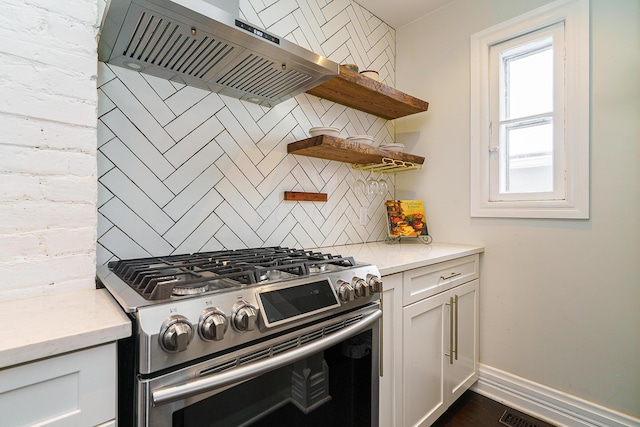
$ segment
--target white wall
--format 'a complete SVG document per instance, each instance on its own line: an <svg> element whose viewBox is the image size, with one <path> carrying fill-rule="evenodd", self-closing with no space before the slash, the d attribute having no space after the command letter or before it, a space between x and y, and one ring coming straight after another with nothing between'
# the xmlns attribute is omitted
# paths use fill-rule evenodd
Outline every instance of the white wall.
<svg viewBox="0 0 640 427"><path fill-rule="evenodd" d="M636 417L640 416L640 221L640 129L640 3L636 0L591 0L591 216L589 220L548 220L469 218L469 35L541 5L548 1L461 0L397 31L397 74L398 88L430 102L429 112L397 121L397 140L406 142L409 151L427 157L423 173L398 176L397 196L423 198L430 229L435 241L483 244L487 247L482 262L480 346L481 363Z"/></svg>
<svg viewBox="0 0 640 427"><path fill-rule="evenodd" d="M96 63L97 59L95 43L97 8L95 0L52 2L42 0L2 1L0 17L0 300L95 287L96 201Z"/></svg>

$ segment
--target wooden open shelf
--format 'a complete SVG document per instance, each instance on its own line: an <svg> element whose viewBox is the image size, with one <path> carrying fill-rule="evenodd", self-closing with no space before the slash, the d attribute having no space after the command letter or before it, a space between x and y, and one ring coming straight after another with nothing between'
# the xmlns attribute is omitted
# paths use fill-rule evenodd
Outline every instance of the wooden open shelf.
<svg viewBox="0 0 640 427"><path fill-rule="evenodd" d="M390 120L426 111L428 107L428 102L415 98L385 84L364 76L340 65L340 75L306 92L307 93L362 111Z"/></svg>
<svg viewBox="0 0 640 427"><path fill-rule="evenodd" d="M288 153L344 162L355 164L371 164L382 163L382 158L389 158L422 165L425 159L424 157L402 152L397 152L380 149L380 148L353 142L340 138L322 135L301 140L288 144L287 149Z"/></svg>

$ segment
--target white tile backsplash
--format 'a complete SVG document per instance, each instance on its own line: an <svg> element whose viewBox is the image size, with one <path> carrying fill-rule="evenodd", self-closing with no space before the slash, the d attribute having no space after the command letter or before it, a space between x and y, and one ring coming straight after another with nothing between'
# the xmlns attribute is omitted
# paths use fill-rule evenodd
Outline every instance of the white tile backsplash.
<svg viewBox="0 0 640 427"><path fill-rule="evenodd" d="M178 83L171 82L172 86L174 86L174 90L180 88L176 92L166 99L166 104L177 116L181 116L186 111L194 106L199 101L209 97L214 98L218 96L194 87L185 86ZM208 101L216 102L215 98ZM183 120L187 121L187 115Z"/></svg>
<svg viewBox="0 0 640 427"><path fill-rule="evenodd" d="M301 94L272 108L265 107L100 63L99 68L99 213L98 264L119 258L270 245L311 247L381 240L386 232L382 201L392 196L393 186L388 194L369 197L355 190L356 178L367 180L368 174L353 170L349 164L287 154L287 143L306 138L309 127L334 126L341 128L341 135L366 134L374 136L377 144L394 142L394 123L309 95ZM341 63L356 62L363 69L376 67L388 84L393 84L395 46L387 46L395 37L394 30L350 0L241 0L241 16L258 26ZM283 201L283 191L323 192L329 194L327 203ZM367 226L359 225L359 211L364 205L371 218Z"/></svg>
<svg viewBox="0 0 640 427"><path fill-rule="evenodd" d="M217 117L212 116L194 129L172 147L163 154L175 168L179 168L189 160L194 158L198 152L211 143L215 137L224 130L224 125L219 121ZM220 146L217 148L221 152Z"/></svg>
<svg viewBox="0 0 640 427"><path fill-rule="evenodd" d="M147 195L159 206L163 206L171 201L175 196L158 177L123 144L120 140L116 138L104 145L100 151L106 156L114 162L118 164L122 172L127 176Z"/></svg>
<svg viewBox="0 0 640 427"><path fill-rule="evenodd" d="M183 214L177 219L173 227L162 236L171 244L175 247L179 246L195 231L206 223L210 228L208 229L214 232L220 228L223 224L222 222L213 212L224 200L220 194L214 188L209 191L200 198L195 197L192 199L198 201ZM210 234L205 240L205 242L210 238Z"/></svg>
<svg viewBox="0 0 640 427"><path fill-rule="evenodd" d="M126 116L138 132L142 133L161 153L173 146L174 142L161 125L154 117L149 109L144 105L135 96L118 78L115 79L100 87L104 93L117 107L116 111L120 111L122 116ZM129 70L122 69L120 73L129 73ZM119 67L111 67L114 70Z"/></svg>
<svg viewBox="0 0 640 427"><path fill-rule="evenodd" d="M100 178L100 182L113 193L115 197L122 201L133 213L155 229L157 233L161 234L167 231L174 223L172 219L157 205L137 186L126 176L119 169L115 168ZM120 225L116 219L110 217L104 213L101 206L98 211L111 220L117 226L121 228L126 228L128 224ZM144 245L145 241L138 244Z"/></svg>
<svg viewBox="0 0 640 427"><path fill-rule="evenodd" d="M120 139L147 167L151 169L156 176L163 180L167 178L175 169L171 164L161 153L157 148L158 140L154 138L154 134L144 134L139 127L129 120L120 109L115 109L99 119L100 121L108 127L110 131Z"/></svg>
<svg viewBox="0 0 640 427"><path fill-rule="evenodd" d="M168 253L172 252L173 248L159 233L160 230L155 229L132 210L117 198L114 197L108 202L100 208L100 213L104 216L110 219L111 222L115 224L126 234L134 240L143 244L145 248L156 253ZM157 228L157 223L151 215L145 215Z"/></svg>
<svg viewBox="0 0 640 427"><path fill-rule="evenodd" d="M169 135L173 138L173 141L180 141L188 135L197 127L211 119L225 105L220 96L214 93L208 93L202 90L189 87L186 87L182 90L198 90L200 92L195 96L186 97L184 101L190 100L189 106L184 108L178 117L166 126L165 129ZM174 99L182 91L181 91L170 99ZM202 97L203 93L207 95Z"/></svg>
<svg viewBox="0 0 640 427"><path fill-rule="evenodd" d="M112 70L123 84L144 107L149 110L150 114L159 125L163 127L176 118L176 114L165 104L160 96L152 87L144 77L142 73L128 73L126 69L119 67L113 67Z"/></svg>

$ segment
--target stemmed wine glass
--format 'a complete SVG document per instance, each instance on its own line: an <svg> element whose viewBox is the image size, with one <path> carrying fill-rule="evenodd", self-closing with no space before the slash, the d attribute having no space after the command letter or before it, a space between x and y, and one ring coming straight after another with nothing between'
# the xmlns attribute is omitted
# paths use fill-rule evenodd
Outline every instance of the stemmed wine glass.
<svg viewBox="0 0 640 427"><path fill-rule="evenodd" d="M367 182L367 186L368 194L370 195L374 195L378 194L379 188L379 183L377 180L373 179L373 175L372 175Z"/></svg>
<svg viewBox="0 0 640 427"><path fill-rule="evenodd" d="M382 195L387 194L388 190L388 184L386 178L383 178L383 174L380 174L380 177L377 182L378 182L378 193Z"/></svg>
<svg viewBox="0 0 640 427"><path fill-rule="evenodd" d="M378 194L383 195L387 194L389 188L387 180L383 178L383 174L380 173L378 178L374 180L373 172L370 177L366 182L361 178L360 178L355 181L356 189L360 191L363 195L374 196Z"/></svg>

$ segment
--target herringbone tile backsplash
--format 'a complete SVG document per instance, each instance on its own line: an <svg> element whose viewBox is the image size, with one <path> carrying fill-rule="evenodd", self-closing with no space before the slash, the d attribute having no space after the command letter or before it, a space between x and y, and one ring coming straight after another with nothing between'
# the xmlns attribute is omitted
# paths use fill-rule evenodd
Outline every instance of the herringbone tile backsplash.
<svg viewBox="0 0 640 427"><path fill-rule="evenodd" d="M384 200L393 197L393 176L386 176L390 192L368 196L357 189L356 180L371 178L368 174L352 170L349 164L287 154L286 144L308 137L308 128L315 126L334 126L340 128L342 136L365 134L374 136L376 144L394 142L393 123L304 93L270 109L99 62L99 82L98 165L99 173L98 264L117 258L146 257L211 250L278 245L307 248L383 240L386 233ZM376 69L387 84L394 85L395 31L351 0L240 0L240 17L339 63L356 63L363 69ZM284 190L328 193L328 202L292 202L283 200ZM367 210L367 225L360 225L361 207Z"/></svg>

